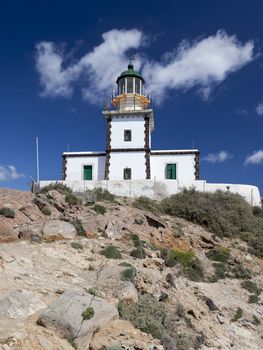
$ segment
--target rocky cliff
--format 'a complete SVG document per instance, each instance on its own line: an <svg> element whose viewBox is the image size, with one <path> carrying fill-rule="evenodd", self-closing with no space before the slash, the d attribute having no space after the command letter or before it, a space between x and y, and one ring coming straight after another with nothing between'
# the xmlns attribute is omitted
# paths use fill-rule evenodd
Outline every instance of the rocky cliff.
<svg viewBox="0 0 263 350"><path fill-rule="evenodd" d="M0 189L0 349L38 350L102 349L161 350L214 349L259 350L263 348L263 306L260 295L263 286L262 273L262 259L252 255L246 242L237 237L221 238L204 228L176 216L171 216L137 205L128 199L103 196L95 203L81 203L72 195L60 193L52 189L36 196L28 192Z"/></svg>

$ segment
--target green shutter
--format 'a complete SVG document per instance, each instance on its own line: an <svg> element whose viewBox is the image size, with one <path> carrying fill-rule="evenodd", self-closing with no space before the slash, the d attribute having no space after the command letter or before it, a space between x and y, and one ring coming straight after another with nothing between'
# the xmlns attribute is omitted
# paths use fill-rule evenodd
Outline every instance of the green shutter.
<svg viewBox="0 0 263 350"><path fill-rule="evenodd" d="M85 165L84 168L84 177L83 175L84 180L92 180L92 165Z"/></svg>
<svg viewBox="0 0 263 350"><path fill-rule="evenodd" d="M166 169L166 178L169 179L174 179L175 181L176 177L176 164L167 164Z"/></svg>

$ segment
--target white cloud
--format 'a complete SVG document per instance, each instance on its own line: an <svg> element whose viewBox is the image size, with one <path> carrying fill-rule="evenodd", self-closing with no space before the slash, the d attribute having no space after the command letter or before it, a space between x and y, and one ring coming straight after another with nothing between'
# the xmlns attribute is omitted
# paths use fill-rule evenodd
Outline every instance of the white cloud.
<svg viewBox="0 0 263 350"><path fill-rule="evenodd" d="M21 173L18 173L16 169L13 165L10 165L6 166L0 166L0 182L2 182L14 180L16 179L25 177L25 175Z"/></svg>
<svg viewBox="0 0 263 350"><path fill-rule="evenodd" d="M141 69L143 75L152 94L159 103L163 100L167 91L180 89L184 90L196 87L201 92L204 99L208 98L213 87L224 80L230 73L239 69L253 59L254 42L250 41L243 44L234 36L229 36L223 31L219 31L215 34L204 39L191 42L185 40L174 50L163 55L164 59L159 62L153 61L139 55L135 59L134 65L137 70ZM110 94L115 81L120 72L126 68L128 60L127 53L131 50L142 48L145 42L145 35L137 29L127 30L120 30L114 29L102 35L103 42L78 60L67 65L65 53L58 46L51 42L41 42L36 47L36 67L40 76L40 82L43 89L42 96L62 96L67 97L71 95L73 91L74 82L81 81L84 86L82 90L84 98L92 102L99 101L104 93Z"/></svg>
<svg viewBox="0 0 263 350"><path fill-rule="evenodd" d="M245 161L245 165L253 164L254 165L263 164L263 150L257 150L259 151L254 151L253 154L252 154L248 156L247 157Z"/></svg>
<svg viewBox="0 0 263 350"><path fill-rule="evenodd" d="M205 157L202 159L204 160L211 163L221 163L226 161L234 157L229 153L226 151L223 150L217 153L211 153L209 154Z"/></svg>
<svg viewBox="0 0 263 350"><path fill-rule="evenodd" d="M259 103L256 108L256 113L259 115L263 115L263 103Z"/></svg>

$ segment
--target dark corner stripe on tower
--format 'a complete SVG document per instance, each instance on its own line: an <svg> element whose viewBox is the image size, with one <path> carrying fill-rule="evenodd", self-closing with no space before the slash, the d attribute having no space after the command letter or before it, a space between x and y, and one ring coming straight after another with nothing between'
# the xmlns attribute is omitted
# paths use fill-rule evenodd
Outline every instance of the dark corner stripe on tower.
<svg viewBox="0 0 263 350"><path fill-rule="evenodd" d="M196 180L200 179L200 153L199 151L195 153L195 178Z"/></svg>
<svg viewBox="0 0 263 350"><path fill-rule="evenodd" d="M150 179L151 178L150 161L150 145L149 141L150 125L150 120L149 115L146 114L145 117L145 162L146 170L145 168L146 175L146 179Z"/></svg>
<svg viewBox="0 0 263 350"><path fill-rule="evenodd" d="M66 180L67 166L67 159L65 155L62 155L62 180Z"/></svg>
<svg viewBox="0 0 263 350"><path fill-rule="evenodd" d="M109 179L110 161L110 157L111 141L111 124L112 118L110 117L107 118L106 135L106 153L105 166L105 170L104 179L107 180Z"/></svg>

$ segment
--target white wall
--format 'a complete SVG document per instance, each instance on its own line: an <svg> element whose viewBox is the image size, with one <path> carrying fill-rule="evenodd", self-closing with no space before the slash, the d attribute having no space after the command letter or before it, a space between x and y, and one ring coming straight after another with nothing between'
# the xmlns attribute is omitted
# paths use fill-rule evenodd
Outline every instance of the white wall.
<svg viewBox="0 0 263 350"><path fill-rule="evenodd" d="M145 152L111 152L110 165L109 180L123 180L123 169L127 167L132 169L132 179L140 180L141 179L145 179L146 177L145 154Z"/></svg>
<svg viewBox="0 0 263 350"><path fill-rule="evenodd" d="M67 159L66 180L73 181L78 181L83 180L83 166L86 165L91 165L93 166L92 173L93 176L93 180L100 180L104 179L105 163L105 156L83 156L79 157L75 156L77 157L68 157Z"/></svg>
<svg viewBox="0 0 263 350"><path fill-rule="evenodd" d="M111 127L111 148L144 148L145 141L144 138L144 125L145 121L143 116L128 116L126 117L118 117L112 118ZM132 130L132 141L124 141L124 130Z"/></svg>
<svg viewBox="0 0 263 350"><path fill-rule="evenodd" d="M257 206L261 206L261 202L259 189L255 186L235 184L210 184L203 180L198 180L185 182L166 180L161 181L147 180L118 180L114 181L108 180L104 180L100 181L57 181L70 187L75 191L82 191L91 190L98 187L108 189L110 192L120 196L137 197L142 195L159 200L166 197L179 192L184 188L194 188L198 191L205 192L214 192L218 190L226 191L229 185L229 192L241 194L250 205ZM43 187L51 183L55 183L56 181L40 181L40 187Z"/></svg>
<svg viewBox="0 0 263 350"><path fill-rule="evenodd" d="M187 155L151 155L150 159L151 169L151 177L153 180L155 176L157 180L165 180L165 174L166 164L171 163L176 163L176 174L178 180L195 180L195 156L191 154ZM169 181L174 181L173 179Z"/></svg>

